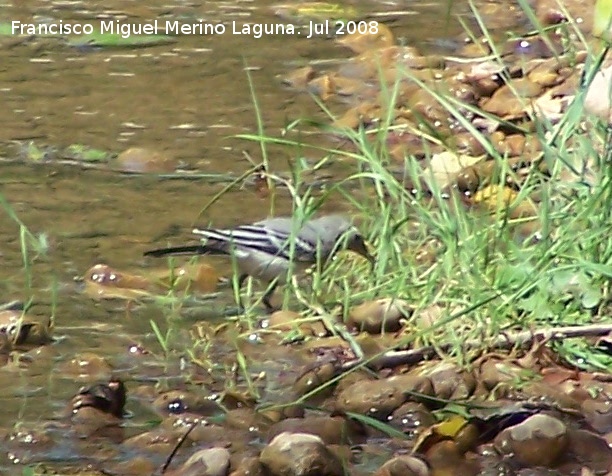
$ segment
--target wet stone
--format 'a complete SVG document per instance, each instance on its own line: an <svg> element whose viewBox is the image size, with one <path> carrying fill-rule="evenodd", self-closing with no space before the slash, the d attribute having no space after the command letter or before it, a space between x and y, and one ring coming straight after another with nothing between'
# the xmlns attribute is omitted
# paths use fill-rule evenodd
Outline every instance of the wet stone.
<svg viewBox="0 0 612 476"><path fill-rule="evenodd" d="M434 445L426 451L425 456L427 461L432 469L433 474L448 474L466 476L475 476L481 474L480 464L471 458L467 458L465 454L453 440L444 440Z"/></svg>
<svg viewBox="0 0 612 476"><path fill-rule="evenodd" d="M341 37L337 42L356 53L362 53L370 50L374 50L393 46L395 42L393 34L389 28L382 23L378 23L375 29L369 30L363 34L358 32Z"/></svg>
<svg viewBox="0 0 612 476"><path fill-rule="evenodd" d="M178 442L184 435L184 429L175 429L170 431L164 428L158 427L153 430L141 433L126 439L123 443L127 448L131 448L135 450L149 452L155 454L170 454Z"/></svg>
<svg viewBox="0 0 612 476"><path fill-rule="evenodd" d="M156 398L152 405L155 411L162 415L177 415L185 413L194 413L205 416L214 415L221 413L221 409L215 401L210 399L200 397L189 391L172 390L165 393Z"/></svg>
<svg viewBox="0 0 612 476"><path fill-rule="evenodd" d="M193 441L199 445L214 445L227 447L232 449L233 451L245 449L252 440L253 436L252 432L246 430L234 429L230 429L224 426L211 424L201 424L196 426L189 436L189 440Z"/></svg>
<svg viewBox="0 0 612 476"><path fill-rule="evenodd" d="M115 169L123 172L138 173L169 173L175 171L178 166L178 161L160 152L148 149L135 147L126 150L120 154L112 164Z"/></svg>
<svg viewBox="0 0 612 476"><path fill-rule="evenodd" d="M310 81L307 86L306 90L310 93L315 95L319 97L325 101L332 97L335 93L336 89L336 83L334 75L327 75L327 74L318 77Z"/></svg>
<svg viewBox="0 0 612 476"><path fill-rule="evenodd" d="M384 463L374 474L374 476L427 476L431 474L427 464L421 459L411 456L404 455L395 457Z"/></svg>
<svg viewBox="0 0 612 476"><path fill-rule="evenodd" d="M281 78L281 81L284 85L300 91L306 91L306 88L309 82L315 78L317 74L315 69L310 66L306 66L290 72L288 74Z"/></svg>
<svg viewBox="0 0 612 476"><path fill-rule="evenodd" d="M592 432L581 429L572 429L568 431L569 443L567 449L567 453L569 453L569 459L573 461L578 461L589 468L597 474L612 469L612 449L606 440L600 436Z"/></svg>
<svg viewBox="0 0 612 476"><path fill-rule="evenodd" d="M530 417L522 423L505 429L495 437L495 447L500 453L505 454L516 460L520 464L527 466L539 466L552 467L566 450L569 441L566 427L560 420L545 414L538 414Z"/></svg>
<svg viewBox="0 0 612 476"><path fill-rule="evenodd" d="M126 461L125 461L112 465L109 471L115 474L120 474L134 476L145 476L155 473L156 468L153 462L146 458L139 456ZM170 474L169 472L165 474Z"/></svg>
<svg viewBox="0 0 612 476"><path fill-rule="evenodd" d="M583 400L581 409L587 422L597 431L603 433L607 433L612 431L612 404L609 400L603 401L591 400Z"/></svg>
<svg viewBox="0 0 612 476"><path fill-rule="evenodd" d="M105 264L96 264L84 274L85 288L85 292L94 299L133 299L149 295L156 292L163 291L146 277L117 270Z"/></svg>
<svg viewBox="0 0 612 476"><path fill-rule="evenodd" d="M304 320L300 314L294 311L286 310L280 310L271 314L263 327L275 331L289 332L298 329L302 335L309 336L317 336L321 337L327 334L327 330L321 321Z"/></svg>
<svg viewBox="0 0 612 476"><path fill-rule="evenodd" d="M558 70L555 64L545 63L540 63L528 72L527 77L530 81L543 87L551 87L556 85L563 81L564 78L558 74Z"/></svg>
<svg viewBox="0 0 612 476"><path fill-rule="evenodd" d="M507 136L501 147L497 150L503 155L507 155L511 157L521 156L525 147L526 139L524 135L518 134L513 135Z"/></svg>
<svg viewBox="0 0 612 476"><path fill-rule="evenodd" d="M351 386L360 382L366 382L375 380L370 374L362 371L354 371L343 376L339 381L334 391L334 395L338 395Z"/></svg>
<svg viewBox="0 0 612 476"><path fill-rule="evenodd" d="M116 379L112 379L107 383L103 383L81 388L76 396L72 399L71 403L72 413L76 414L84 408L89 407L111 415L117 418L122 418L124 414L124 408L127 396L127 391L123 381Z"/></svg>
<svg viewBox="0 0 612 476"><path fill-rule="evenodd" d="M419 394L432 395L433 390L431 382L427 377L408 375L401 375L384 379L365 382L358 382L346 388L337 397L337 410L360 413L380 419L385 419L406 401L410 399L412 394Z"/></svg>
<svg viewBox="0 0 612 476"><path fill-rule="evenodd" d="M174 290L187 290L192 292L207 293L211 293L215 291L219 281L219 277L216 271L211 265L204 263L200 263L195 265L188 264L172 270L172 275L173 281L171 285Z"/></svg>
<svg viewBox="0 0 612 476"><path fill-rule="evenodd" d="M517 97L511 89L506 84L496 91L489 100L485 101L482 105L482 109L485 111L507 119L520 117L524 115L527 106L529 102L523 98Z"/></svg>
<svg viewBox="0 0 612 476"><path fill-rule="evenodd" d="M240 429L255 433L262 431L269 427L271 422L258 412L250 408L237 408L228 411L225 416L225 423L232 428Z"/></svg>
<svg viewBox="0 0 612 476"><path fill-rule="evenodd" d="M230 463L230 452L224 448L210 448L198 451L194 454L177 470L167 474L175 476L186 476L190 475L207 476L226 476Z"/></svg>
<svg viewBox="0 0 612 476"><path fill-rule="evenodd" d="M494 358L491 358L484 361L479 368L479 372L478 379L487 389L491 390L495 388L500 384L509 383L520 377L523 374L524 370L521 366L505 361Z"/></svg>
<svg viewBox="0 0 612 476"><path fill-rule="evenodd" d="M235 467L236 469L230 473L230 476L268 476L268 474L265 469L265 468L257 457L248 457L243 459L237 464L232 463L232 467Z"/></svg>
<svg viewBox="0 0 612 476"><path fill-rule="evenodd" d="M460 400L467 399L473 392L476 386L476 382L472 374L464 371L454 364L442 362L431 366L424 371L424 375L428 377L433 385L434 393L437 398L448 400Z"/></svg>
<svg viewBox="0 0 612 476"><path fill-rule="evenodd" d="M262 410L260 413L272 422L277 422L283 419L288 418L300 418L304 416L304 409L301 405L297 404L292 404L281 407L281 409L276 409Z"/></svg>
<svg viewBox="0 0 612 476"><path fill-rule="evenodd" d="M406 402L394 411L387 419L388 424L404 433L410 439L416 439L419 435L422 432L436 423L436 418L422 403Z"/></svg>
<svg viewBox="0 0 612 476"><path fill-rule="evenodd" d="M307 416L304 418L291 418L283 420L272 426L269 431L267 437L269 441L282 433L305 433L315 435L321 438L324 443L329 444L356 444L364 441L364 430L362 426L356 422L346 418L338 416Z"/></svg>
<svg viewBox="0 0 612 476"><path fill-rule="evenodd" d="M273 476L344 476L343 463L326 447L321 439L317 436L303 433L280 433L262 451L260 457L261 462Z"/></svg>
<svg viewBox="0 0 612 476"><path fill-rule="evenodd" d="M374 301L368 301L356 306L349 311L348 325L371 334L377 334L383 332L397 332L401 327L401 321L407 318L412 313L407 302L403 300L390 298L385 298Z"/></svg>
<svg viewBox="0 0 612 476"><path fill-rule="evenodd" d="M51 330L48 323L41 322L33 316L15 309L0 310L0 334L3 336L0 339L0 353L7 353L12 349L13 345L41 345L51 342Z"/></svg>
<svg viewBox="0 0 612 476"><path fill-rule="evenodd" d="M60 367L61 371L66 377L78 379L82 381L91 381L101 379L109 378L113 369L109 362L103 357L94 353L88 352L84 352L75 355L72 359L65 362Z"/></svg>
<svg viewBox="0 0 612 476"><path fill-rule="evenodd" d="M561 4L555 0L538 0L533 3L537 18L545 25L554 25L566 21L568 17L573 19L571 24L575 24L582 32L591 32L593 16L590 12L592 11L587 6L589 2L582 0L564 0Z"/></svg>
<svg viewBox="0 0 612 476"><path fill-rule="evenodd" d="M325 363L321 365L317 365L305 371L294 383L292 387L292 392L297 396L302 396L307 394L329 381L337 375L337 366L333 363Z"/></svg>

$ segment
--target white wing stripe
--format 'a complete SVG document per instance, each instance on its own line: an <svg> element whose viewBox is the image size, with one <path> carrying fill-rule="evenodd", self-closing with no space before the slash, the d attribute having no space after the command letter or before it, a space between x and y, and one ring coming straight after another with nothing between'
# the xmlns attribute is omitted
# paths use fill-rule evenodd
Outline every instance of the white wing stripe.
<svg viewBox="0 0 612 476"><path fill-rule="evenodd" d="M233 229L193 229L193 233L207 239L230 244L244 248L253 248L277 256L285 256L288 260L291 247L289 240L293 238L295 251L298 256L310 255L313 260L316 250L316 246L298 236L293 236L289 233L278 230L255 225L244 225Z"/></svg>

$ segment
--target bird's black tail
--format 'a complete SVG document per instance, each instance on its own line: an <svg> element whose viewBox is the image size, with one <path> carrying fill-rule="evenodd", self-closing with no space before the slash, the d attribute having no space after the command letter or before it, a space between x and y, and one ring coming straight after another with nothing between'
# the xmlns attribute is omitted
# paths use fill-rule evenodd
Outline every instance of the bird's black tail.
<svg viewBox="0 0 612 476"><path fill-rule="evenodd" d="M150 250L145 252L143 256L160 257L174 255L174 256L181 255L198 255L203 254L214 255L227 254L225 251L217 249L204 245L188 245L186 246L182 246L165 248Z"/></svg>

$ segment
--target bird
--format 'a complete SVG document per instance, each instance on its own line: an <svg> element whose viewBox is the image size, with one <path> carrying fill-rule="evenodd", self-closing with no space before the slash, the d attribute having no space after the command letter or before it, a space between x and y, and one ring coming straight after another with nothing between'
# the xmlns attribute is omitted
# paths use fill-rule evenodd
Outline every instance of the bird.
<svg viewBox="0 0 612 476"><path fill-rule="evenodd" d="M193 228L192 233L204 241L199 244L156 249L144 252L144 256L159 257L174 255L230 255L235 258L239 274L237 285L239 291L248 275L268 284L268 289L261 300L269 313L274 310L270 300L277 286L287 282L290 267L293 262L299 270L319 262L324 264L339 250L344 249L352 251L366 258L373 267L375 258L369 253L363 236L345 215L327 215L301 222L292 217L275 217L227 229L207 228Z"/></svg>

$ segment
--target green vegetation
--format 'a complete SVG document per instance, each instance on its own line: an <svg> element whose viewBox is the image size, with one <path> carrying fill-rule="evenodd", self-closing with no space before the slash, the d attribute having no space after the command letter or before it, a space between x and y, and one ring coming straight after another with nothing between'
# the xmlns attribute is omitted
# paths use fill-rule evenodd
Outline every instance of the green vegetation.
<svg viewBox="0 0 612 476"><path fill-rule="evenodd" d="M304 119L289 123L278 137L264 130L264 116L247 66L257 123L256 132L236 137L258 145L261 163L248 156L251 167L241 175L154 173L161 177L226 183L200 211L201 216L223 196L256 175L257 187L269 200L268 214L275 215L289 197L296 224L338 207L354 217L377 259L373 268L361 257L342 251L323 270L321 265L304 280L295 275L283 289L282 308L299 310L282 323L270 324L262 314L261 297L264 290L248 281L239 295L236 272L233 277L234 299L247 307L231 317L211 305L218 279L212 266L192 280L171 258L167 277L119 272L107 265L94 265L101 288L108 285L109 292L95 295L99 299L149 300L164 310L163 318L145 316L160 350L151 360L165 369L144 376L129 366L119 367L146 397L143 388L154 380L159 387L195 388L220 408L206 423L222 424L231 409L256 411L271 422L290 416L292 407L311 408L359 423L394 438L413 438L390 417L402 402L418 402L457 434L466 422L479 418L478 437L473 448L515 423L503 418L506 411L524 416L563 403L561 399L531 408L507 405L494 410L502 423L473 415L470 411L509 388L516 399L538 392L529 386L541 376L538 370L611 372L612 355L577 331L564 341L551 334L540 339L508 338L521 330L535 335L538 331L609 323L612 264L611 216L612 192L612 146L608 117L598 119L585 114L586 90L598 77L609 49L590 54L581 85L572 104L554 121L534 112L521 122L481 110L405 68L394 83L385 81L382 66L379 71L383 99L377 120L355 127L323 126L320 134L341 137L342 147L323 140L311 145L301 140L302 131L313 124ZM396 118L406 82L430 96L459 129L480 145L489 168L473 166L481 160L468 155L418 111L401 125ZM357 334L347 327L356 305L382 298L400 301L402 320L397 329ZM53 160L103 168L115 158L112 154L76 143L62 150L29 142L21 150L21 160L38 164ZM33 301L33 265L49 246L45 235L34 235L1 194L0 205L18 227L25 285L26 310ZM542 145L522 170L476 124L471 114ZM354 385L381 384L371 392L375 404L345 412L340 394ZM404 130L424 143L425 158L406 152L400 164L390 148ZM429 351L387 373L370 364L391 351ZM490 61L499 64L500 82L513 83L501 50L476 13L481 33L491 45ZM273 170L270 149L279 145L294 152L287 176ZM460 164L474 189L464 190L444 166ZM449 375L462 381L446 394L435 387L433 373L438 371L438 383ZM536 362L544 345L554 349L554 366ZM491 387L482 368L487 359L500 367ZM312 180L312 173L334 166L333 182ZM596 394L600 389L575 377L576 388ZM47 469L34 465L23 468L22 475L41 474ZM328 122L340 123L323 102L319 102ZM566 49L570 66L578 64L578 50ZM16 427L23 421L29 396L25 394ZM561 37L579 35L570 21ZM439 366L413 365L439 356ZM58 288L52 285L52 328ZM302 330L317 323L325 331L319 334ZM422 438L412 449L427 454ZM396 408L379 408L398 396ZM337 399L318 404L335 390ZM417 376L424 384L405 384ZM346 377L341 391L333 386ZM208 295L201 286L212 281ZM328 336L307 347L326 331ZM541 27L536 34L546 37L547 31ZM516 98L529 102L516 89ZM182 396L170 404L182 404ZM585 411L572 409L572 416ZM132 306L126 306L126 321Z"/></svg>
<svg viewBox="0 0 612 476"><path fill-rule="evenodd" d="M460 345L467 340L481 340L484 349L498 334L510 331L608 322L610 286L612 275L612 242L609 238L612 191L612 163L606 159L612 151L604 125L588 119L585 132L582 102L585 96L581 91L563 118L555 124L534 117L534 135L543 146L539 160L551 174L547 178L534 166L510 204L499 195L494 212L470 209L462 204L459 194L440 189L432 177L425 176L417 158L406 156L403 177L391 170L387 139L394 130L392 115L398 86L388 92L387 114L376 129L343 130L339 133L355 147L346 150L307 145L289 138L298 135L301 122L292 123L279 138L262 133L258 108L259 133L238 137L261 144L266 169L265 147L271 143L294 147L299 156L310 150L326 153L321 161L307 168L299 158L292 163L291 182L270 173L265 175L274 187L284 186L292 196L295 216L311 216L331 195L340 194L362 220L361 229L368 234L378 261L373 274L367 272L365 263L342 257L313 282L312 292L299 291L312 310L332 309L334 303L342 303L345 315L352 304L379 297L403 298L413 305L416 319L435 307L441 315L430 327L407 330L402 345L418 342L422 344L457 343L450 356L466 364L472 359ZM503 155L465 118L462 108L470 108L456 99L434 90L413 76L412 80L428 90L445 109L476 137L495 162L499 174L491 186L503 187L507 177L514 174ZM587 343L569 339L553 344L562 357L584 369L611 369L612 359ZM329 162L352 164L353 172L323 191L305 184L304 174ZM526 201L538 212L531 216L512 217L512 211ZM601 60L594 57L584 76L592 79ZM433 249L434 259L422 261L419 257ZM537 192L539 201L530 198ZM287 289L290 296L298 290Z"/></svg>
<svg viewBox="0 0 612 476"><path fill-rule="evenodd" d="M329 199L341 197L348 210L357 216L359 227L367 235L377 262L371 273L367 262L343 253L321 273L313 273L310 286L291 284L284 287L284 307L300 302L303 323L322 317L328 328L343 336L360 355L359 343L344 333L337 321L346 321L352 305L381 297L402 299L410 303L412 314L394 348L452 344L447 356L466 367L503 332L606 322L610 309L610 281L612 277L612 241L610 235L612 192L612 148L606 125L584 116L584 87L564 115L554 124L534 114L532 131L489 114L481 114L486 118L534 137L543 150L510 200L500 191L516 173L505 156L465 115L478 109L441 90L436 90L406 69L396 83L382 91L387 100L377 127L323 131L340 136L351 146L340 148L305 143L298 139L306 120L291 122L279 137L267 134L252 82L248 77L257 117L257 132L237 137L260 144L261 161L239 177L217 177L230 182L201 212L257 170L261 170L270 199L270 214L274 216L281 193L290 195L295 218L300 221L318 213ZM432 152L422 159L406 154L403 164L393 164L389 148L390 137L401 129L393 120L402 80L408 80L428 93L465 130L480 144L495 165L492 177L475 177L489 180L487 206L477 206L486 200L466 202L459 191L440 186L432 170L422 167L435 159ZM586 341L570 339L553 343L560 356L579 367L591 370L611 370L612 358ZM240 342L261 331L254 324L261 314L260 299L251 299L252 287L246 286L247 307L232 336L237 353L237 366L252 394L256 392L244 353L240 351ZM60 153L29 142L22 153L28 162L43 162L51 154L70 161L90 163L108 162L113 155L75 143ZM31 295L31 252L41 253L46 247L45 236L35 237L19 219L3 197L0 204L19 226L27 290ZM293 148L296 157L289 166L289 179L271 171L267 147L273 144ZM78 38L78 44L106 46L136 46L133 42L174 40L167 37L130 36L130 43L122 43L118 34ZM202 365L215 365L205 357L215 336L203 329L201 334L194 333L192 348L180 350ZM309 173L340 162L346 175L323 187L308 180ZM431 143L444 145L450 154L457 153L453 146L426 121L410 132ZM173 323L169 320L167 329L152 320L152 328L166 357L173 352ZM481 32L473 38L484 36L493 50L489 59L502 65L502 53L475 10ZM591 57L584 76L587 87L595 77L608 50ZM177 315L188 299L161 296L157 301ZM310 150L323 157L312 165L303 158ZM466 349L464 342L480 341L483 347ZM525 203L535 213L514 214ZM330 121L336 118L321 104ZM542 27L537 33L546 38L547 32ZM549 175L545 176L537 165L542 164ZM300 338L289 333L286 342ZM566 35L573 33L571 23L566 28ZM5 34L6 25L0 24L0 34Z"/></svg>

